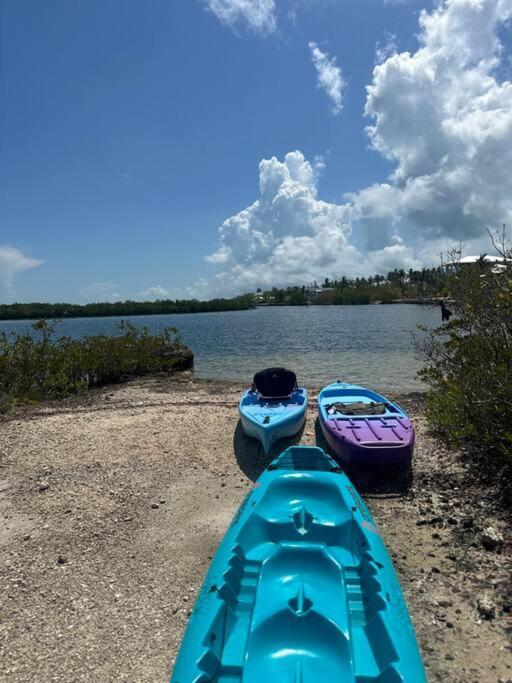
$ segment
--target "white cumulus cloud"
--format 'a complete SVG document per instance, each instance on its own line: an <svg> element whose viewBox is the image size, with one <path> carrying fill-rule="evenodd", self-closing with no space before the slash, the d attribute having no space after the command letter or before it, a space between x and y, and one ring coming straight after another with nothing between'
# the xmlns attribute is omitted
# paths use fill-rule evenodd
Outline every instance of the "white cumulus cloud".
<svg viewBox="0 0 512 683"><path fill-rule="evenodd" d="M41 265L44 261L27 256L17 248L9 245L0 245L0 282L7 291L11 291L13 286L15 276L20 273Z"/></svg>
<svg viewBox="0 0 512 683"><path fill-rule="evenodd" d="M214 281L214 289L235 290L301 281L316 277L321 273L332 273L338 268L347 265L356 252L349 244L350 232L350 207L326 202L317 198L317 179L323 162L309 163L299 150L287 154L282 162L274 157L261 161L259 178L260 196L253 204L224 222L220 229L220 248L206 260L223 268Z"/></svg>
<svg viewBox="0 0 512 683"><path fill-rule="evenodd" d="M170 291L160 285L156 285L148 288L138 293L138 298L143 298L148 300L157 299L165 299L170 297Z"/></svg>
<svg viewBox="0 0 512 683"><path fill-rule="evenodd" d="M205 7L215 14L222 23L228 26L233 27L239 23L245 23L248 27L256 32L263 33L271 33L275 31L277 26L276 21L276 8L274 0L205 0Z"/></svg>
<svg viewBox="0 0 512 683"><path fill-rule="evenodd" d="M430 14L423 10L420 16L420 46L416 53L394 54L375 68L372 82L369 86L365 112L375 121L367 130L373 148L397 165L390 182L364 189L352 198L369 241L378 247L397 231L407 240L419 238L424 241L445 238L470 240L480 237L487 227L509 222L512 215L512 177L509 171L512 161L512 83L497 80L496 70L503 55L503 48L497 36L498 27L512 16L512 0L448 0Z"/></svg>
<svg viewBox="0 0 512 683"><path fill-rule="evenodd" d="M315 42L309 42L311 57L317 73L318 83L318 87L324 90L330 99L332 104L332 113L337 114L342 110L342 94L345 84L340 67L336 64L336 57L329 57L328 53L323 52Z"/></svg>
<svg viewBox="0 0 512 683"><path fill-rule="evenodd" d="M430 12L422 10L419 20L419 46L416 52L397 53L392 43L380 64L376 64L367 92L365 113L372 123L366 128L371 147L395 165L391 178L346 196L343 204L327 203L318 198L318 176L322 164L309 163L299 151L288 153L282 162L275 158L260 161L260 195L253 204L225 221L219 229L220 248L207 259L222 269L212 281L213 289L238 290L259 286L300 283L320 277L381 272L400 266L408 268L437 263L439 251L457 246L461 239L470 251L489 249L486 231L512 221L512 82L498 77L510 56L500 40L498 30L512 18L512 0L445 0Z"/></svg>

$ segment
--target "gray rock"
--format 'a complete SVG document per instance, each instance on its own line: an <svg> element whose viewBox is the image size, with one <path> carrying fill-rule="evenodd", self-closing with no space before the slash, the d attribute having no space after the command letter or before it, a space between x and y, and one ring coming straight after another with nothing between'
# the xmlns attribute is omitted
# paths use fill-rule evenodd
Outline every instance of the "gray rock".
<svg viewBox="0 0 512 683"><path fill-rule="evenodd" d="M481 538L481 542L485 549L490 551L502 546L504 541L502 534L493 526L489 526L482 531Z"/></svg>
<svg viewBox="0 0 512 683"><path fill-rule="evenodd" d="M496 607L492 599L489 595L484 594L478 598L477 603L477 607L479 612L485 619L490 620L494 618L496 611Z"/></svg>

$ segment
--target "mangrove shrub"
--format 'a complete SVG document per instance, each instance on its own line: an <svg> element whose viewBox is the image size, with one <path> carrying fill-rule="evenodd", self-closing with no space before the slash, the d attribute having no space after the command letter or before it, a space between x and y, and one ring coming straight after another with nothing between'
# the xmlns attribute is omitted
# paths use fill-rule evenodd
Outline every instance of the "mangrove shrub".
<svg viewBox="0 0 512 683"><path fill-rule="evenodd" d="M430 385L427 404L428 417L431 423L449 442L459 445L469 445L478 449L481 454L494 454L512 462L512 269L510 255L503 249L503 261L498 264L483 258L472 264L453 263L450 267L448 285L451 301L448 305L453 313L453 319L432 332L418 345L425 363L419 376Z"/></svg>
<svg viewBox="0 0 512 683"><path fill-rule="evenodd" d="M0 338L0 408L7 409L11 404L47 398L61 397L84 389L119 382L131 377L153 372L178 370L192 367L193 356L190 350L183 344L176 328L169 327L157 334L151 334L147 327L140 329L125 321L118 323L118 335L97 335L76 339L64 336L57 338L55 334L55 324L42 320L32 325L33 333L20 335L1 333Z"/></svg>

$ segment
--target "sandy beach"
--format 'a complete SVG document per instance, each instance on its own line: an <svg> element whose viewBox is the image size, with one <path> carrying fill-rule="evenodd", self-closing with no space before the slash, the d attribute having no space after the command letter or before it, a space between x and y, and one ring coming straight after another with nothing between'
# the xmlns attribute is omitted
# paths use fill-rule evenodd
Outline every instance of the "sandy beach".
<svg viewBox="0 0 512 683"><path fill-rule="evenodd" d="M245 438L238 421L237 403L242 387L238 384L194 379L191 374L151 377L57 401L16 409L0 418L0 681L143 681L163 683L169 677L194 600L215 549L237 507L266 464L258 443ZM512 634L511 541L508 518L498 503L495 486L477 481L457 452L450 451L428 434L421 395L399 397L415 423L417 438L412 480L349 473L371 510L392 556L414 623L430 681L458 683L512 681ZM306 426L293 442L324 445L318 426L312 389ZM291 441L276 444L271 458Z"/></svg>

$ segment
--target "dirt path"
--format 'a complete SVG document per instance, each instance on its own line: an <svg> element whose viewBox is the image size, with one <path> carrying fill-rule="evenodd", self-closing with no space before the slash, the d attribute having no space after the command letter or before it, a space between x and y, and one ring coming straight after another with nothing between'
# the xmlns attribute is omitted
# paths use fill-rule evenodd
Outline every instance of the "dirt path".
<svg viewBox="0 0 512 683"><path fill-rule="evenodd" d="M11 413L0 422L0 681L163 681L168 678L194 600L213 553L233 513L264 466L258 444L245 438L238 424L236 404L241 386L195 380L185 373L177 379L153 378ZM354 477L373 513L391 553L416 627L430 681L490 683L512 680L511 621L511 540L506 518L494 504L494 491L471 485L457 455L449 452L427 435L419 396L403 399L415 422L418 437L412 487L410 482ZM300 442L324 444L315 425L315 408L312 404Z"/></svg>

